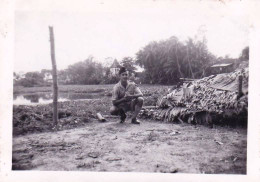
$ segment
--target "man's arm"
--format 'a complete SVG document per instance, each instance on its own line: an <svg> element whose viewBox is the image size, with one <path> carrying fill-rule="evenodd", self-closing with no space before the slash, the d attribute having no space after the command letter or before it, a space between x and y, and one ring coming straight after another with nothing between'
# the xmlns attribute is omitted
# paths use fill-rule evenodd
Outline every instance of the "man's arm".
<svg viewBox="0 0 260 182"><path fill-rule="evenodd" d="M124 102L130 101L129 100L129 99L125 97L123 97L123 98L115 100L112 101L113 105L117 106L118 105Z"/></svg>
<svg viewBox="0 0 260 182"><path fill-rule="evenodd" d="M135 90L135 94L134 95L133 94L134 98L143 97L143 95L140 89L138 89L140 88L136 86Z"/></svg>
<svg viewBox="0 0 260 182"><path fill-rule="evenodd" d="M143 97L143 94L133 94L135 95L130 95L125 97L125 98L130 99L135 99L139 97Z"/></svg>
<svg viewBox="0 0 260 182"><path fill-rule="evenodd" d="M131 100L134 99L135 99L139 97L143 97L143 95L140 89L136 86L135 90L134 95L130 95L126 96L126 98Z"/></svg>
<svg viewBox="0 0 260 182"><path fill-rule="evenodd" d="M120 99L119 98L118 90L116 86L114 86L112 94L112 103L115 107L116 106L124 102L130 101L132 99L124 97Z"/></svg>

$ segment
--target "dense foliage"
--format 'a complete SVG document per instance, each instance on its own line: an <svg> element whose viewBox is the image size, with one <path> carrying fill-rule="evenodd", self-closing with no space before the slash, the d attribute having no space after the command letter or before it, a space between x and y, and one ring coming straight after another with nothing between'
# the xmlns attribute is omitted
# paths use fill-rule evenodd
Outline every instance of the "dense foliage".
<svg viewBox="0 0 260 182"><path fill-rule="evenodd" d="M69 66L67 70L66 70L69 81L67 82L74 84L100 84L103 78L103 68L101 64L94 61L93 58L94 57L89 57L89 58L82 62L79 62Z"/></svg>
<svg viewBox="0 0 260 182"><path fill-rule="evenodd" d="M248 60L249 60L249 47L248 46L243 49L241 54L239 58L241 61Z"/></svg>
<svg viewBox="0 0 260 182"><path fill-rule="evenodd" d="M178 82L180 78L200 78L205 76L205 72L207 67L216 59L208 50L205 41L195 41L191 39L184 43L180 42L176 37L172 37L167 40L158 42L152 42L146 46L141 50L137 54L137 63L145 68L145 81L150 83L171 84Z"/></svg>
<svg viewBox="0 0 260 182"><path fill-rule="evenodd" d="M44 85L45 83L44 79L44 75L41 73L36 71L34 72L28 72L25 74L21 76L15 73L14 74L13 76L14 80L14 84L17 85L28 87L38 86L40 85Z"/></svg>

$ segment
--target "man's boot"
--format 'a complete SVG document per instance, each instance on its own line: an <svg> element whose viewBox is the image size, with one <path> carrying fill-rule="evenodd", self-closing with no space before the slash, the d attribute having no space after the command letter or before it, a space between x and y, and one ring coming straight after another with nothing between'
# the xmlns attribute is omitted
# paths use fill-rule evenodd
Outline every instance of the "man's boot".
<svg viewBox="0 0 260 182"><path fill-rule="evenodd" d="M120 109L119 113L120 117L120 123L124 123L126 118L126 115L124 111L122 110L124 109Z"/></svg>
<svg viewBox="0 0 260 182"><path fill-rule="evenodd" d="M131 123L134 124L140 124L140 122L135 118L133 119L132 119Z"/></svg>

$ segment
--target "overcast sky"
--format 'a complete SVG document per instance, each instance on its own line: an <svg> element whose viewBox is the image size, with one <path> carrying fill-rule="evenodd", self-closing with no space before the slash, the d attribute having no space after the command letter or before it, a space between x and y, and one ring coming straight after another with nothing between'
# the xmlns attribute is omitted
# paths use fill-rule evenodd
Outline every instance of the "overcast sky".
<svg viewBox="0 0 260 182"><path fill-rule="evenodd" d="M223 3L215 1L210 3L203 3L187 1L185 4L174 1L152 1L148 0L138 1L112 1L105 0L78 4L76 9L74 4L68 4L61 7L56 4L43 3L45 4L34 3L28 0L18 0L16 8L15 19L15 53L14 72L40 71L42 69L51 69L49 33L48 26L52 25L54 29L57 69L63 69L76 62L82 61L91 55L101 62L107 57L117 58L119 61L124 57L128 56L135 57L136 52L152 41L157 41L166 39L172 36L178 37L181 41L185 41L189 37L193 37L199 32L204 33L207 40L209 51L218 56L223 56L228 55L235 58L239 56L243 48L249 44L249 22L244 4L238 1L231 3Z"/></svg>

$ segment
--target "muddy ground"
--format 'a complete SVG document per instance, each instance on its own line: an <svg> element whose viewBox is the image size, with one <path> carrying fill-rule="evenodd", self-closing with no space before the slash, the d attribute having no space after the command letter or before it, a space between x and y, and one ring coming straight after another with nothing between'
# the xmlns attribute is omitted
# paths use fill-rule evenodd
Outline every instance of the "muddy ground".
<svg viewBox="0 0 260 182"><path fill-rule="evenodd" d="M96 120L88 123L84 127L54 132L49 132L34 134L30 134L13 138L13 170L55 170L75 170L98 171L123 172L128 172L132 171L139 172L193 173L241 174L246 174L246 149L247 143L246 138L246 129L236 129L217 127L211 129L204 126L197 126L185 124L175 124L163 123L147 120L142 120L140 125L133 125L128 121L123 124L118 123L116 119L112 118L107 122L101 123Z"/></svg>
<svg viewBox="0 0 260 182"><path fill-rule="evenodd" d="M69 171L73 170L92 171L127 172L151 172L174 173L199 173L222 174L246 174L247 136L247 129L215 126L212 128L200 125L193 125L185 123L169 123L147 119L141 119L141 125L133 125L128 121L123 124L118 123L118 118L110 117L108 112L112 100L108 97L100 97L100 99L84 101L72 101L59 103L59 125L53 128L52 115L52 105L26 106L14 106L13 111L13 149L12 170L35 170L58 171L62 170ZM143 87L145 94L145 105L147 106L155 104L158 93L163 92L157 88ZM68 87L70 92L78 92L87 93L92 89L97 89L97 86L93 87L79 86L81 87ZM107 117L108 121L103 123L98 121L95 116L98 111ZM18 92L44 92L43 88L34 88L30 91L25 88ZM99 93L104 95L103 91Z"/></svg>

